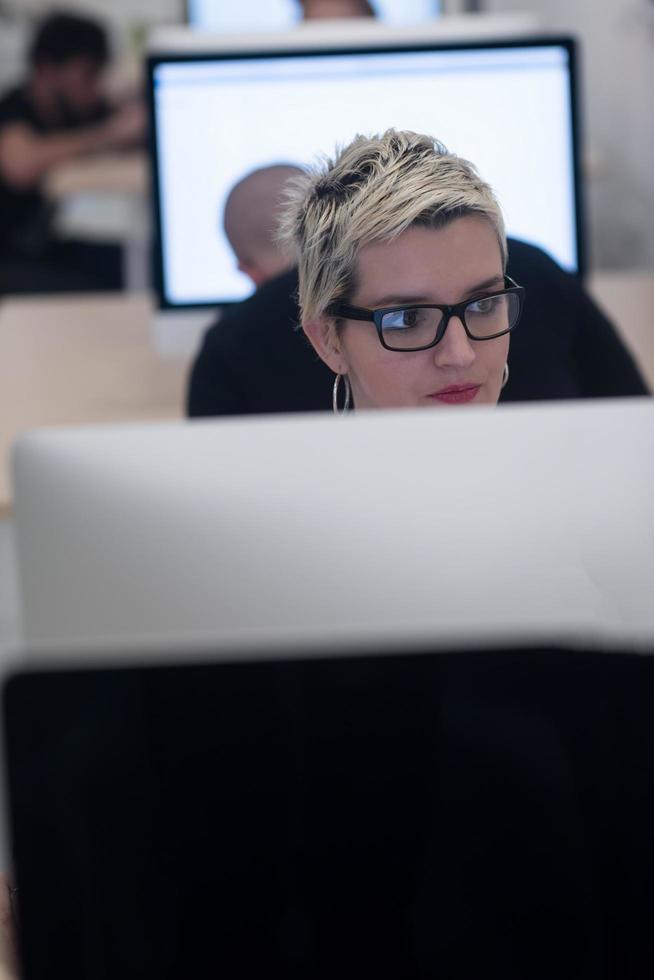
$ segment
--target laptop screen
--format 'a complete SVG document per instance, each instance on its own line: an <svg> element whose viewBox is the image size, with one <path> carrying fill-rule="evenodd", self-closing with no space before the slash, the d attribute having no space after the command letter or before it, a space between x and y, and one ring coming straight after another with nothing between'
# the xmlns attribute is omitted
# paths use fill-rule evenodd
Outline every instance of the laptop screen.
<svg viewBox="0 0 654 980"><path fill-rule="evenodd" d="M654 727L650 710L654 661L636 655L524 649L511 651L305 658L260 662L38 672L13 677L4 693L11 812L24 980L102 978L339 978L384 977L620 978L651 975L652 844Z"/></svg>
<svg viewBox="0 0 654 980"><path fill-rule="evenodd" d="M155 214L157 218L157 269L161 305L171 307L220 305L244 299L252 290L251 282L240 272L223 230L223 210L231 187L255 168L284 162L305 167L360 133L376 134L394 126L436 136L452 151L472 160L499 196L510 235L541 246L565 268L576 273L582 266L574 100L574 45L569 40L507 43L489 42L450 46L414 46L364 50L240 52L222 56L155 56L149 62L153 122Z"/></svg>

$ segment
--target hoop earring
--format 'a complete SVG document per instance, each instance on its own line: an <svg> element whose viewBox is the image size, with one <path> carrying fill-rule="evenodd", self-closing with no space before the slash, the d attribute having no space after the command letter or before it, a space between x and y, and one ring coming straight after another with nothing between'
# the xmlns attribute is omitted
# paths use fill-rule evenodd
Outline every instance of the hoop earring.
<svg viewBox="0 0 654 980"><path fill-rule="evenodd" d="M333 389L333 410L334 414L341 415L346 413L349 408L351 400L351 388L347 374L337 374L335 378ZM343 380L344 386L344 403L343 408L339 410L338 403L338 396L341 379Z"/></svg>
<svg viewBox="0 0 654 980"><path fill-rule="evenodd" d="M505 363L503 371L503 376L501 385L501 389L504 389L509 379L509 368L508 363Z"/></svg>

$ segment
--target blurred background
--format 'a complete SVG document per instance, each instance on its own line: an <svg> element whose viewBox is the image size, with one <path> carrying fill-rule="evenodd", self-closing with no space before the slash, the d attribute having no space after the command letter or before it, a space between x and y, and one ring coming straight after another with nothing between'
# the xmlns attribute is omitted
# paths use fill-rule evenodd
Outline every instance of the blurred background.
<svg viewBox="0 0 654 980"><path fill-rule="evenodd" d="M379 0L374 5L390 24L415 23L424 17L474 12L483 13L528 12L535 15L542 31L574 34L581 42L581 77L582 131L590 269L653 268L654 260L654 0L615 0L611 4L583 0ZM237 5L220 0L115 0L110 6L100 0L68 0L65 8L90 14L108 25L116 58L111 70L110 88L118 94L134 87L140 76L140 58L147 31L155 24L182 23L187 18L219 30L269 29L288 26L299 18L299 5L291 0L248 0ZM25 70L25 53L34 24L47 12L65 6L45 0L0 0L0 91L19 81Z"/></svg>
<svg viewBox="0 0 654 980"><path fill-rule="evenodd" d="M298 323L294 281L292 290L273 270L284 291L276 311L278 334L270 329L274 305L267 300L254 318L263 329L257 334L232 329L228 344L236 334L241 346L236 355L220 347L223 302L229 302L209 248L199 231L203 220L216 240L222 235L230 271L240 270L248 293L230 297L237 300L267 284L260 270L246 269L238 253L238 243L228 233L226 193L217 208L213 184L220 167L226 168L232 131L245 138L233 144L264 144L263 136L276 135L286 128L304 137L304 127L286 107L302 101L296 94L302 86L305 112L327 143L321 149L331 152L335 138L325 135L331 123L341 125L344 107L363 117L371 106L388 112L399 129L413 100L392 80L394 100L381 98L375 81L369 85L366 111L349 90L339 96L332 75L324 87L329 94L317 108L309 84L291 79L295 87L268 112L260 110L261 125L244 122L242 90L231 102L218 87L225 79L216 80L209 113L198 111L200 86L209 87L210 71L230 61L222 56L234 33L287 31L292 46L303 29L307 39L315 27L312 44L328 46L317 37L324 25L307 22L357 17L360 23L346 26L361 37L369 30L421 31L432 20L446 42L466 37L474 51L479 38L493 36L521 47L520 38L569 35L578 43L579 70L578 125L583 215L577 214L574 197L575 165L562 177L560 146L573 147L569 75L561 83L562 72L545 86L552 97L544 110L533 94L536 88L512 77L499 98L496 80L488 82L497 65L485 64L474 89L465 89L460 62L455 65L458 99L449 99L450 89L431 90L411 67L403 63L397 71L411 77L430 121L433 105L448 108L456 141L472 134L477 138L469 157L479 164L476 146L490 151L498 166L491 183L502 182L501 205L519 186L527 205L534 204L536 233L558 210L568 211L573 226L581 216L585 278L576 278L577 264L561 262L561 268L541 252L528 285L518 271L515 278L526 287L531 330L521 327L511 342L511 380L506 376L502 400L623 399L654 390L654 45L654 0L383 0L110 0L0 0L0 667L7 656L19 648L29 619L25 597L30 591L25 554L46 585L35 593L75 635L77 612L92 619L96 608L103 610L109 589L101 589L98 603L79 601L73 574L73 614L68 618L65 602L60 613L54 583L66 581L66 563L73 539L52 518L53 483L46 470L34 469L32 478L39 491L32 498L12 485L11 448L24 433L44 427L107 426L181 420L187 416L309 410L330 411L333 377L328 370L321 382L305 374L302 357L315 372L317 361L300 331L292 331L289 325ZM88 484L78 479L74 465L61 484L75 527L79 509L91 515L88 527L103 529L106 542L80 531L80 582L88 577L93 591L94 573L115 559L120 577L139 604L142 584L156 582L159 572L178 574L195 604L195 594L206 595L213 616L215 580L208 574L204 583L193 581L180 548L173 561L156 563L157 547L148 550L148 532L163 542L169 529L167 508L171 500L172 526L179 515L199 509L193 483L193 499L187 508L183 494L180 505L173 489L160 512L157 508L157 492L170 489L166 476L158 480L153 503L148 476L137 452L128 451L129 473L118 462L110 480L101 468L92 472L95 490L87 493ZM635 434L625 415L624 429L616 428L611 441L609 421L615 403L604 405L594 429L584 430L579 445L609 446L595 485L585 469L583 453L574 462L583 474L583 494L576 484L561 480L561 527L573 522L576 506L582 528L585 511L597 515L586 525L593 525L591 556L596 553L600 570L612 563L612 547L624 557L624 566L637 582L637 596L647 593L647 576L637 577L639 554L643 568L651 566L651 549L647 549L647 521L641 541L637 515L650 513L649 469L643 465L642 486L638 468L649 447L642 451L649 430L636 433L641 441L622 440L623 433ZM168 232L157 233L165 207L162 201L175 182L168 178L178 164L174 201L185 222L186 237L179 236L179 223L168 237L194 275L203 265L210 283L209 292L183 296L176 310L163 283L169 271L162 241ZM211 397L222 398L231 380L242 401L222 411L214 406L194 410L188 394L203 358ZM307 406L303 401L280 407L279 398L294 388L283 375L299 350L296 380L310 378L306 386L318 404ZM540 494L567 471L558 451L577 444L562 438L551 452L552 462L534 482ZM119 535L109 541L110 515L125 531L124 539L155 571L138 578L136 559L123 558ZM194 61L199 35L216 35L207 45L208 60L214 59L213 69L199 58L193 67L208 68L204 79L182 77L189 61ZM146 85L145 59L153 44L167 34L174 39L167 48L171 63L153 65ZM188 535L182 518L180 537L194 552L203 553L204 538L214 544L208 529L218 526L219 518L204 523L202 536ZM40 37L45 17L58 14L94 19L98 23L65 27L66 18L59 18L56 33ZM289 154L285 143L283 151L258 162L262 169L307 162L298 154ZM608 587L603 593L588 571L593 609L600 596L602 606L623 611ZM173 439L161 453L172 472L187 475ZM634 536L625 533L623 498L630 501L632 489L643 508L629 513ZM533 437L531 429L513 460L518 475L531 469L522 449ZM566 543L561 555L551 552L563 572L576 571ZM229 471L238 450L206 455ZM561 260L538 236L511 232L512 236L542 247ZM258 93L249 100L265 106L270 76L265 76ZM155 155L148 140L148 96L153 108ZM571 46L561 42L561 69L569 70ZM2 850L4 808L0 805L0 870L8 865ZM232 114L221 130L215 122L227 102ZM218 513L212 485L196 481ZM622 442L631 452L632 471L621 465ZM186 90L183 100L173 84L164 99L164 83L177 80ZM530 495L524 497L525 514L539 514ZM206 150L201 140L210 130L213 121L214 146ZM246 211L265 217L266 207L255 208L249 196ZM248 300L228 308L228 316L247 310ZM274 466L256 483L267 491L266 479L274 480ZM556 586L563 595L568 580L556 571ZM170 430L194 434L202 428L179 425ZM613 494L612 471L616 486L624 482L625 498ZM264 407L253 407L252 395L269 397ZM471 126L467 107L474 107L480 124ZM238 176L255 173L249 157ZM86 52L69 71L70 53ZM203 186L196 178L198 160L207 178ZM354 79L360 69L335 66ZM260 62L260 47L251 48L252 63ZM604 549L604 533L620 542ZM42 637L52 640L47 613ZM487 552L494 557L504 550L504 541ZM488 105L496 112L499 123L489 123ZM293 582L293 606L300 609L303 600L297 598ZM239 81L244 87L252 81L245 70ZM621 564L614 562L610 574L620 575ZM151 438L147 424L142 435L145 445ZM518 117L530 125L511 127ZM83 451L84 465L94 454ZM568 508L564 491L576 505ZM465 155L457 142L450 149ZM389 55L380 43L380 59ZM552 132L561 137L557 150ZM259 376L251 369L258 359ZM641 408L627 403L627 412ZM295 459L295 442L288 457ZM518 215L530 208L517 206ZM452 65L462 53L455 50ZM35 38L44 44L35 50ZM536 590L548 597L548 588ZM276 200L268 194L269 208ZM155 587L150 593L161 601ZM560 593L552 590L552 603ZM133 502L142 501L142 512Z"/></svg>
<svg viewBox="0 0 654 980"><path fill-rule="evenodd" d="M68 265L60 282L50 278L40 256L17 276L10 263L5 275L0 261L0 580L0 643L15 635L17 610L10 539L12 498L8 450L18 434L37 426L173 419L183 417L191 358L201 336L196 322L189 333L181 314L168 334L158 319L150 256L152 230L143 60L152 31L171 25L210 30L226 38L231 32L288 30L301 20L342 15L343 0L305 0L304 11L297 0L159 0L95 0L0 0L0 99L14 99L30 73L30 45L44 17L61 9L97 20L106 30L110 48L103 75L110 104L128 110L120 118L103 115L96 152L68 153L62 163L42 168L38 190L45 195L58 238L97 246L105 259L95 262L87 250L83 268ZM380 20L399 29L435 20L443 24L466 20L465 36L475 38L475 24L497 17L501 25L521 22L523 34L570 34L579 41L581 166L586 225L587 289L609 315L651 387L654 382L654 349L651 311L654 307L654 0L442 0L351 0L359 15L376 14ZM8 238L4 209L12 206L0 179L0 260ZM496 132L499 151L510 161L513 148L507 134ZM106 295L91 299L83 294L100 290Z"/></svg>
<svg viewBox="0 0 654 980"><path fill-rule="evenodd" d="M480 6L489 11L534 10L544 29L576 35L580 39L582 66L581 78L582 132L591 266L595 268L653 267L654 263L654 58L654 3L650 0L614 0L610 3L598 3L591 0L485 0Z"/></svg>

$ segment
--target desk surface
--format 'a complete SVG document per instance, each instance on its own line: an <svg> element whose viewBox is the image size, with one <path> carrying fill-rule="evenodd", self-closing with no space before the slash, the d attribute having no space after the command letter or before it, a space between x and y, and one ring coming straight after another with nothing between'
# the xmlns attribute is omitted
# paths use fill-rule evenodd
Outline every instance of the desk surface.
<svg viewBox="0 0 654 980"><path fill-rule="evenodd" d="M187 358L162 358L153 347L151 331L152 300L145 295L124 294L111 296L10 299L0 306L0 511L10 508L8 469L10 445L18 434L34 427L175 419L183 416L184 393L189 364ZM654 273L615 273L596 274L590 282L591 292L614 321L636 357L650 386L654 389Z"/></svg>
<svg viewBox="0 0 654 980"><path fill-rule="evenodd" d="M132 151L123 153L102 154L63 164L53 169L46 180L45 189L46 193L51 199L60 201L68 196L82 194L117 194L131 196L145 196L148 184L148 174L147 157L143 152Z"/></svg>
<svg viewBox="0 0 654 980"><path fill-rule="evenodd" d="M20 432L39 426L108 423L173 419L182 417L188 359L163 359L156 353L151 340L152 300L144 295L117 295L90 298L52 297L37 299L11 299L0 306L0 510L9 508L10 500L8 470L10 445Z"/></svg>
<svg viewBox="0 0 654 980"><path fill-rule="evenodd" d="M149 236L149 217L147 205L148 173L147 157L143 152L131 151L122 153L103 154L62 164L49 173L45 186L45 193L57 204L56 227L59 234L68 237L105 241L120 241L128 248L127 274L131 289L142 289L148 281L146 247Z"/></svg>

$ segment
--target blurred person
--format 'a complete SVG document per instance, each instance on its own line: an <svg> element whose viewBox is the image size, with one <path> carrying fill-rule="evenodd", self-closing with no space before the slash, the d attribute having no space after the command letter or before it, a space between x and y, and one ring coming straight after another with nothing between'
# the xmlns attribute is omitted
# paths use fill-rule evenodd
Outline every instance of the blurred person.
<svg viewBox="0 0 654 980"><path fill-rule="evenodd" d="M519 328L511 334L510 374L507 381L503 363L499 382L496 369L492 392L499 388L501 401L532 401L548 399L609 397L647 394L647 389L632 358L609 321L588 296L575 277L563 271L543 250L523 242L507 239L508 276L526 288L527 298ZM332 405L334 373L297 328L300 318L297 299L298 271L294 268L264 283L252 297L232 307L223 319L209 330L191 371L187 400L187 411L191 417L281 412L328 410ZM509 340L477 342L462 334L463 324L455 317L447 326L464 348L464 359L483 351L496 352ZM374 354L385 358L392 378L401 371L402 360L426 356L430 351L411 354L386 351L382 345ZM386 281L385 245L369 250L371 273ZM341 185L333 174L332 195L325 193L323 200L336 210L346 208L347 198L340 202L336 192ZM364 342L378 344L374 321L347 324L351 328L373 332ZM335 247L328 224L316 238L327 248ZM437 233L448 243L455 223L454 219ZM438 360L449 347L441 341L431 351ZM414 239L424 239L424 228L417 227ZM390 262L389 281L399 271ZM496 262L499 280L502 251L499 237L500 258ZM450 376L461 373L460 368L448 368ZM356 168L349 178L356 186ZM432 398L427 404L444 404Z"/></svg>
<svg viewBox="0 0 654 980"><path fill-rule="evenodd" d="M144 135L145 119L144 107L134 102L113 110L103 93L103 72L109 61L109 46L105 30L96 22L76 14L58 13L46 17L37 29L29 51L29 71L25 82L0 98L0 218L4 232L0 244L0 293L95 288L120 288L122 280L122 259L120 246L58 240L53 231L53 209L42 192L45 179L56 166L96 153L134 146Z"/></svg>
<svg viewBox="0 0 654 980"><path fill-rule="evenodd" d="M303 20L328 19L343 19L355 17L376 17L375 12L369 0L299 0L302 13Z"/></svg>
<svg viewBox="0 0 654 980"><path fill-rule="evenodd" d="M206 333L191 372L188 394L188 411L191 416L219 415L300 410L309 407L323 408L326 404L324 392L330 385L330 372L314 353L301 333L297 331L297 273L288 254L278 241L277 228L281 216L282 196L290 179L304 173L299 167L286 164L258 169L239 181L228 195L223 220L225 231L240 270L250 277L256 290L251 297L230 307Z"/></svg>
<svg viewBox="0 0 654 980"><path fill-rule="evenodd" d="M292 263L276 239L276 235L283 204L283 192L290 179L304 173L299 167L289 164L278 164L257 169L246 175L230 191L225 206L223 220L225 233L237 261L238 269L250 278L256 288L291 268Z"/></svg>

